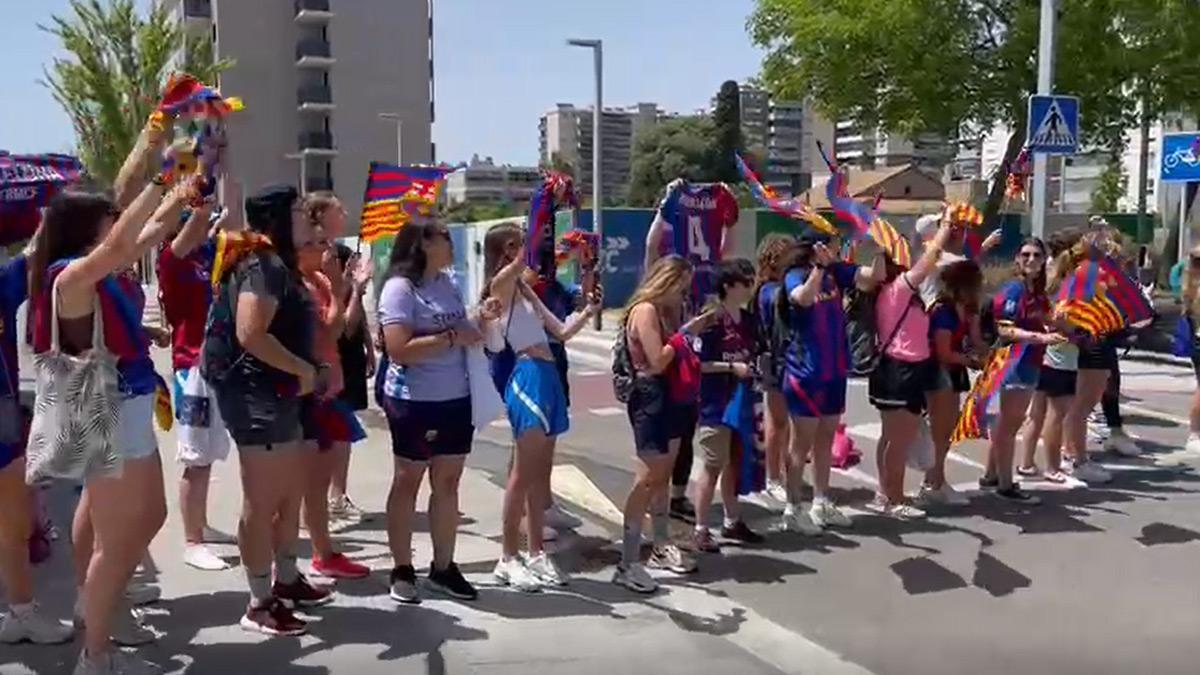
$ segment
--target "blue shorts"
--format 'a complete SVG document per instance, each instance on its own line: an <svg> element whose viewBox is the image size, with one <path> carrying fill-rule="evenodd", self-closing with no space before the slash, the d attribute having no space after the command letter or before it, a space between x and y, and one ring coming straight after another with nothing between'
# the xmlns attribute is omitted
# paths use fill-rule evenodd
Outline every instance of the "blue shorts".
<svg viewBox="0 0 1200 675"><path fill-rule="evenodd" d="M825 382L803 382L790 373L785 373L783 392L790 416L802 418L815 418L841 415L845 412L847 389L847 382L844 378Z"/></svg>
<svg viewBox="0 0 1200 675"><path fill-rule="evenodd" d="M1002 390L1015 390L1019 391L1024 390L1032 391L1036 389L1039 381L1041 366L1031 366L1023 362L1015 368L1010 377L1004 384Z"/></svg>
<svg viewBox="0 0 1200 675"><path fill-rule="evenodd" d="M518 438L530 429L540 429L548 436L554 437L563 434L569 427L567 400L563 390L557 365L553 362L523 356L517 359L513 372L505 389L505 399L508 416L514 438Z"/></svg>

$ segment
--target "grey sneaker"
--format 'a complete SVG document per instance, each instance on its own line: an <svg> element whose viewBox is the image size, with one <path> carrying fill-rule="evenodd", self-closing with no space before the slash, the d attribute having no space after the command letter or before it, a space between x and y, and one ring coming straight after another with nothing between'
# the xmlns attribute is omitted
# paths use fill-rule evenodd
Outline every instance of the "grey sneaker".
<svg viewBox="0 0 1200 675"><path fill-rule="evenodd" d="M73 671L73 675L152 675L163 672L158 666L142 659L135 655L117 650L113 650L95 659L88 657L85 650L80 653L78 662Z"/></svg>
<svg viewBox="0 0 1200 675"><path fill-rule="evenodd" d="M658 569L668 571L677 574L688 574L696 572L698 568L696 561L686 554L677 546L672 543L653 549L646 566L652 569Z"/></svg>
<svg viewBox="0 0 1200 675"><path fill-rule="evenodd" d="M397 602L405 604L419 604L421 600L418 590L416 572L410 564L393 568L390 578L390 597Z"/></svg>
<svg viewBox="0 0 1200 675"><path fill-rule="evenodd" d="M118 606L115 620L112 630L111 641L122 646L140 646L157 640L158 636L156 632L144 625L141 614L126 604Z"/></svg>
<svg viewBox="0 0 1200 675"><path fill-rule="evenodd" d="M74 632L71 626L58 621L47 615L35 604L29 609L19 613L11 608L0 624L0 643L11 644L26 642L37 644L60 644L71 640Z"/></svg>

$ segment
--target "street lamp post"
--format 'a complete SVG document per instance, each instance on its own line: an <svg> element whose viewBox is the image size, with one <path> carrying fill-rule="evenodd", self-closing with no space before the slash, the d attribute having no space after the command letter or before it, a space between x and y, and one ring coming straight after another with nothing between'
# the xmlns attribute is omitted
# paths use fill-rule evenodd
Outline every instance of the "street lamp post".
<svg viewBox="0 0 1200 675"><path fill-rule="evenodd" d="M402 149L403 151L402 132L403 122L400 114L392 112L381 112L377 114L381 120L394 121L396 129L396 159L397 165L403 166Z"/></svg>
<svg viewBox="0 0 1200 675"><path fill-rule="evenodd" d="M1054 52L1055 48L1055 27L1057 16L1057 0L1041 0L1037 90L1037 94L1048 95L1053 93ZM1048 197L1048 154L1034 152L1033 163L1032 215L1031 225L1032 235L1040 238L1044 236ZM1059 179L1065 181L1065 172Z"/></svg>
<svg viewBox="0 0 1200 675"><path fill-rule="evenodd" d="M299 191L302 196L308 193L307 181L307 162L303 153L284 154L284 158L290 160L295 160L299 162L299 180L300 182Z"/></svg>
<svg viewBox="0 0 1200 675"><path fill-rule="evenodd" d="M604 247L602 207L602 162L601 123L603 111L603 50L602 41L597 39L568 39L568 45L592 49L594 57L595 100L593 116L593 142L592 146L593 162L592 190L593 194L593 230L600 242L600 249ZM595 327L598 331L602 326L601 314L595 316Z"/></svg>

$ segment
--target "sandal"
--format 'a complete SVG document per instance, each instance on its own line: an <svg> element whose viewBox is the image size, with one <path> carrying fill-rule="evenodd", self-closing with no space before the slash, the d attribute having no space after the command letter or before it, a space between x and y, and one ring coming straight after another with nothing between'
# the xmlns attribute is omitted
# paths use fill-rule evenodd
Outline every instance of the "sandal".
<svg viewBox="0 0 1200 675"><path fill-rule="evenodd" d="M1047 473L1042 478L1047 482L1058 484L1065 484L1069 476L1060 470L1055 470Z"/></svg>
<svg viewBox="0 0 1200 675"><path fill-rule="evenodd" d="M1027 467L1023 466L1019 466L1015 469L1017 474L1024 477L1038 477L1042 475L1040 470L1035 464Z"/></svg>

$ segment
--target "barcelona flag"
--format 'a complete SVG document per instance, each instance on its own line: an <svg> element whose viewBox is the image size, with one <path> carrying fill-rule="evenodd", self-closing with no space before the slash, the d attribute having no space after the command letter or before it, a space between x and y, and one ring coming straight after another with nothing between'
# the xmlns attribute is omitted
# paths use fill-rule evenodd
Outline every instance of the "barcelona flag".
<svg viewBox="0 0 1200 675"><path fill-rule="evenodd" d="M804 203L797 199L782 199L769 185L763 184L758 177L740 155L735 154L735 163L755 199L771 210L784 216L805 222L814 229L824 234L835 236L839 233L830 222L818 213L808 204Z"/></svg>
<svg viewBox="0 0 1200 675"><path fill-rule="evenodd" d="M565 208L578 208L579 204L572 176L557 172L547 171L543 173L543 182L531 195L529 216L527 221L526 244L526 264L542 274L550 274L550 270L539 270L543 245L549 237L553 236L555 215L558 210Z"/></svg>
<svg viewBox="0 0 1200 675"><path fill-rule="evenodd" d="M273 247L273 243L266 235L250 231L237 231L219 230L215 236L215 251L210 280L214 294L220 292L220 286L225 277L241 259L256 251L269 250Z"/></svg>
<svg viewBox="0 0 1200 675"><path fill-rule="evenodd" d="M416 215L430 215L436 205L445 176L451 169L439 167L406 167L380 162L372 162L369 169L361 218L360 239L368 243L395 234Z"/></svg>
<svg viewBox="0 0 1200 675"><path fill-rule="evenodd" d="M882 197L876 197L873 204L869 206L856 200L849 195L847 174L825 153L824 146L818 143L818 147L831 173L830 178L826 185L826 196L837 217L852 224L852 238L859 239L869 236L898 265L907 268L912 266L911 244L892 225L878 216L878 207Z"/></svg>
<svg viewBox="0 0 1200 675"><path fill-rule="evenodd" d="M1082 263L1061 285L1056 301L1057 312L1070 325L1084 331L1097 338L1112 334L1125 328L1145 324L1153 319L1153 309L1136 282L1125 273L1116 261L1106 256L1095 255Z"/></svg>
<svg viewBox="0 0 1200 675"><path fill-rule="evenodd" d="M13 154L0 150L0 245L6 245L29 239L35 231L40 221L41 209L63 188L79 180L83 170L80 160L72 156L57 154Z"/></svg>
<svg viewBox="0 0 1200 675"><path fill-rule="evenodd" d="M950 442L955 444L964 440L987 438L986 414L991 402L1015 372L1028 346L1026 343L1013 343L993 350L982 372L975 381L963 404L957 423L951 437Z"/></svg>

